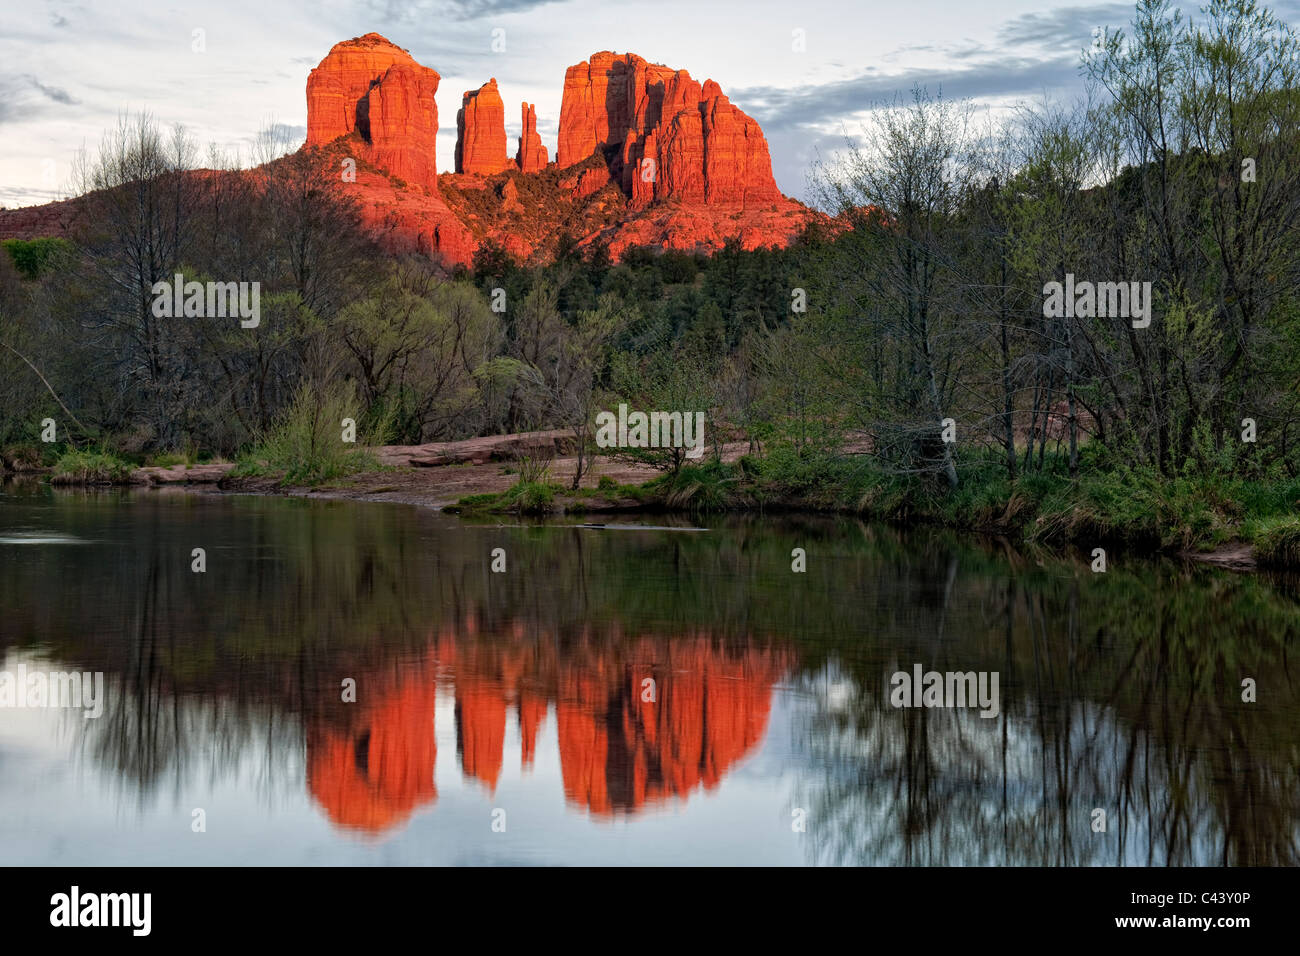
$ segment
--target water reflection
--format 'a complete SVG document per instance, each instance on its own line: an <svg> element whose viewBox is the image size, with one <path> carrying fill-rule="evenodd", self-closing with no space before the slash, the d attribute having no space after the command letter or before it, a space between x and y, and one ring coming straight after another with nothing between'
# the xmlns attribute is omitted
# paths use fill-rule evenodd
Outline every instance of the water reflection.
<svg viewBox="0 0 1300 956"><path fill-rule="evenodd" d="M1296 680L1288 663L1298 628L1294 603L1252 578L1164 567L1139 588L1134 578L1103 589L1087 588L1082 577L1063 578L1047 589L1037 575L970 582L970 592L945 603L977 608L982 640L973 664L971 647L931 646L929 660L938 668L996 667L1002 676L1003 714L1000 720L982 720L973 709L894 709L884 686L837 667L806 679L809 694L832 703L809 713L802 734L809 745L806 795L822 818L837 821L815 831L815 857L820 863L986 865L1222 865L1293 866L1300 858L1300 801ZM1271 704L1243 702L1241 681L1251 677L1275 697ZM1098 809L1105 812L1105 833L1091 826Z"/></svg>
<svg viewBox="0 0 1300 956"><path fill-rule="evenodd" d="M526 831L538 860L589 860L622 859L601 833L624 832L671 863L761 861L855 864L975 864L1294 865L1300 861L1300 696L1290 660L1300 634L1293 581L1133 560L1100 576L1081 564L933 534L826 521L716 521L708 534L479 527L409 508L257 499L127 498L43 493L0 500L0 532L33 528L87 542L82 548L0 546L0 652L108 674L107 711L97 722L57 715L65 776L44 791L26 781L0 782L0 816L30 817L75 789L145 820L164 818L192 794L224 786L258 798L245 812L252 832L283 841L282 815L308 812L344 839L360 836L394 846L418 823L447 839L465 829L464 800L522 803L539 817ZM938 670L999 672L1000 716L983 720L975 710L891 708L888 675L916 663ZM0 724L0 754L22 754L37 734L32 724ZM487 556L498 545L510 553L510 574L490 574ZM707 846L695 819L716 805L709 824L723 850ZM789 552L798 545L812 556L805 574L790 572ZM209 573L189 572L189 550L207 548ZM1258 702L1241 701L1242 679L1258 680ZM792 810L806 810L807 832L792 834ZM1093 810L1106 810L1107 832L1092 832ZM343 680L356 681L356 703L342 701ZM566 818L606 828L574 834ZM565 816L541 817L554 800Z"/></svg>
<svg viewBox="0 0 1300 956"><path fill-rule="evenodd" d="M564 795L570 804L601 816L623 815L718 786L726 772L761 740L766 729L772 686L789 664L778 652L755 649L734 653L713 646L707 637L684 636L672 641L645 639L612 648L587 639L562 659L556 646L531 647L518 639L501 647L447 635L440 637L426 659L405 665L400 676L359 681L369 703L344 711L353 717L339 727L324 719L307 729L307 776L311 794L338 825L374 832L387 830L436 800L436 694L454 697L458 759L462 774L494 793L505 760L507 720L518 724L518 749L509 756L525 767L532 764L539 730L552 710L556 721Z"/></svg>

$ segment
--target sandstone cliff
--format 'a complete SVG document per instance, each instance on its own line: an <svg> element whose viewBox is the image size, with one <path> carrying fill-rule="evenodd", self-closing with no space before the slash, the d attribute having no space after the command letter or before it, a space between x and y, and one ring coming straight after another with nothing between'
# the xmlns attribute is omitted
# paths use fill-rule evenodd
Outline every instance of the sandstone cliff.
<svg viewBox="0 0 1300 956"><path fill-rule="evenodd" d="M432 140L437 130L436 108L424 109L422 96L437 86L437 74L415 63L406 51L373 34L336 46L308 81L309 145L358 132L372 144L374 165L396 177L426 186L425 208L404 201L400 184L389 201L381 184L371 183L362 198L367 217L388 247L414 249L467 265L479 244L492 241L522 260L546 260L564 233L574 234L581 244L606 243L615 259L631 246L647 245L686 250L713 250L734 238L747 248L788 244L816 214L783 196L774 182L767 142L757 122L731 103L714 80L699 84L685 71L651 63L634 54L599 53L566 71L555 165L537 132L536 107L521 104L522 129L513 164L507 156L503 101L495 79L463 95L458 117L455 173L432 176ZM404 123L398 113L406 103L419 114ZM419 143L427 143L427 156L417 156Z"/></svg>
<svg viewBox="0 0 1300 956"><path fill-rule="evenodd" d="M375 33L336 44L316 68L311 71L307 83L307 146L320 145L357 131L362 140L365 158L397 177L415 184L430 186L436 185L436 138L438 120L435 96L441 78L438 73L415 62L408 52Z"/></svg>
<svg viewBox="0 0 1300 956"><path fill-rule="evenodd" d="M542 143L536 129L536 115L535 106L526 102L521 104L522 131L516 156L516 163L522 172L527 173L538 172L547 165L548 159L547 149Z"/></svg>
<svg viewBox="0 0 1300 956"><path fill-rule="evenodd" d="M774 183L767 143L757 123L731 103L712 79L701 86L687 72L649 63L637 55L603 52L567 69L560 118L557 163L562 169L601 151L609 157L611 172L637 209L657 200L678 199L687 204L718 206L759 206L787 202Z"/></svg>
<svg viewBox="0 0 1300 956"><path fill-rule="evenodd" d="M509 165L505 127L504 103L499 93L496 80L492 79L477 90L464 92L462 99L462 106L457 116L458 134L455 162L455 172L476 175L491 175L505 170Z"/></svg>
<svg viewBox="0 0 1300 956"><path fill-rule="evenodd" d="M767 142L756 121L732 104L715 81L697 82L685 71L651 63L634 54L597 53L566 71L554 164L538 133L535 107L522 104L522 134L513 161L508 157L502 98L495 79L462 97L454 173L437 174L436 155L438 74L380 35L372 33L336 44L307 78L307 151L325 176L338 176L340 162L355 160L356 176L346 182L373 237L387 252L419 252L452 264L469 264L482 243L495 243L523 261L546 262L568 234L585 246L604 244L616 260L633 245L709 252L734 239L747 248L788 245L818 214L781 194L773 179ZM0 238L65 234L78 209L76 202L0 212Z"/></svg>

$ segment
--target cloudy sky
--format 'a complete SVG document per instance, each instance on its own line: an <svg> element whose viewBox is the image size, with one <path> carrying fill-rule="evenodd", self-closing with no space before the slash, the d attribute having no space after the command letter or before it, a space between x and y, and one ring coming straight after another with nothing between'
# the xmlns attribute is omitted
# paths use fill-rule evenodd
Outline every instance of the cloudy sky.
<svg viewBox="0 0 1300 956"><path fill-rule="evenodd" d="M788 195L806 196L806 170L817 149L825 153L859 128L869 109L917 83L997 109L1050 96L1071 99L1080 94L1079 55L1098 25L1124 26L1132 16L1132 3L1055 3L1038 0L736 0L620 0L105 0L0 0L0 206L28 205L67 194L71 159L82 146L93 150L122 111L148 110L166 124L183 123L197 141L246 155L258 130L277 122L299 141L305 136L307 74L338 40L378 31L440 73L438 165L450 170L461 94L495 76L505 101L511 151L519 131L519 101L536 102L539 131L553 159L565 68L600 50L628 51L718 82L737 105L760 120L769 139L777 182ZM1280 0L1272 6L1291 22L1300 22L1300 0ZM505 51L492 51L495 29L504 30Z"/></svg>

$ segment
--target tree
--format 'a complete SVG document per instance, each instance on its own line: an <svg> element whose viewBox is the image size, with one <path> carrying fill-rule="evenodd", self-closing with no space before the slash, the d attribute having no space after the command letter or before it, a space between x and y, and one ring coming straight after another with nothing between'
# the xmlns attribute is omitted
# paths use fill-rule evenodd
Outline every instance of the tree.
<svg viewBox="0 0 1300 956"><path fill-rule="evenodd" d="M185 174L192 164L194 146L184 128L177 125L167 137L148 113L141 113L133 119L123 116L105 136L94 159L81 153L74 168L74 180L87 205L87 227L78 238L86 252L97 292L97 306L84 317L85 330L99 352L100 360L120 375L141 400L156 440L163 444L178 437L175 424L183 407L174 397L178 374L176 325L173 320L153 316L153 288L158 281L170 281L187 252L195 231L196 185Z"/></svg>
<svg viewBox="0 0 1300 956"><path fill-rule="evenodd" d="M958 209L968 173L968 108L936 98L917 87L909 103L898 102L875 112L863 147L849 141L843 159L834 166L818 166L814 184L822 204L853 222L856 239L832 245L827 267L852 291L856 322L867 325L866 337L886 349L893 368L882 368L866 403L878 441L877 452L894 458L906 468L937 469L952 488L958 483L952 444L940 439L941 420L950 417L954 388L959 377L965 330L955 296L950 224Z"/></svg>

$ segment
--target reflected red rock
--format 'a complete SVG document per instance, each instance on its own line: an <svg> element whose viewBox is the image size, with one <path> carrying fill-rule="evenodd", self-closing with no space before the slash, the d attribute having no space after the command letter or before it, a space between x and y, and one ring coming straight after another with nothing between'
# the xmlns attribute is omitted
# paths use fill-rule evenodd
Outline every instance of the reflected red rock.
<svg viewBox="0 0 1300 956"><path fill-rule="evenodd" d="M502 767L507 713L507 703L499 688L490 682L480 686L473 680L460 679L456 687L456 710L458 749L464 774L482 781L491 792L495 791Z"/></svg>
<svg viewBox="0 0 1300 956"><path fill-rule="evenodd" d="M764 738L773 685L790 665L784 655L753 649L735 655L713 648L706 639L678 641L638 646L627 666L625 682L612 688L571 669L564 676L557 711L566 797L600 815L628 812L672 798L684 798L697 789L713 790L728 770Z"/></svg>
<svg viewBox="0 0 1300 956"><path fill-rule="evenodd" d="M534 761L537 736L544 723L548 707L546 699L525 691L520 694L518 706L518 716L521 740L521 766L530 767Z"/></svg>
<svg viewBox="0 0 1300 956"><path fill-rule="evenodd" d="M597 816L627 815L713 787L760 743L766 732L773 686L792 665L791 654L770 648L728 648L705 636L635 640L584 638L560 651L554 641L529 639L523 626L516 624L457 640L446 634L436 639L429 661L391 690L374 677L359 681L374 701L348 732L319 730L308 735L308 776L311 792L338 825L379 833L404 822L416 807L433 801L435 682L454 682L457 746L462 773L495 793L504 767L506 730L511 711L518 723L521 767L531 768L548 710L554 704L562 781L567 801ZM470 622L462 633L477 630Z"/></svg>
<svg viewBox="0 0 1300 956"><path fill-rule="evenodd" d="M316 728L307 735L308 789L337 825L377 833L404 822L418 806L434 802L437 795L434 779L436 744L434 721L436 693L431 671L414 675L389 692L382 692L375 705L364 710L362 721L348 732Z"/></svg>

